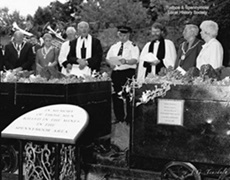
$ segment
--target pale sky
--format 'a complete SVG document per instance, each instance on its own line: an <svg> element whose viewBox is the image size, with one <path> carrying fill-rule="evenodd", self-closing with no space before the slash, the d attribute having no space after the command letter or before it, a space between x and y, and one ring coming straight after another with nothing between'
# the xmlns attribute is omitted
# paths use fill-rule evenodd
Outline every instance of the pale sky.
<svg viewBox="0 0 230 180"><path fill-rule="evenodd" d="M55 0L0 0L0 8L7 7L11 13L15 10L19 11L20 13L20 15L25 16L29 14L33 16L35 13L35 12L39 6L41 7L45 7L51 3L49 2L57 1ZM64 3L68 1L69 0L58 0L59 2Z"/></svg>

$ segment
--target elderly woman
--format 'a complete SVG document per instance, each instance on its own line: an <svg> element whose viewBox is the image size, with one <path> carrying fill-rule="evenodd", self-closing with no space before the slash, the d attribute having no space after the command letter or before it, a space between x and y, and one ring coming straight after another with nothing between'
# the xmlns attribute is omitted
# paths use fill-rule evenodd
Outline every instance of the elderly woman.
<svg viewBox="0 0 230 180"><path fill-rule="evenodd" d="M175 69L179 67L181 67L184 71L188 71L190 67L196 67L196 59L200 52L204 43L203 41L198 39L197 36L199 32L199 27L193 24L187 24L184 29L183 34L183 36L185 40L179 47L176 61L175 65Z"/></svg>
<svg viewBox="0 0 230 180"><path fill-rule="evenodd" d="M48 66L53 67L57 69L58 69L58 50L53 46L52 45L52 38L51 34L47 33L43 35L44 45L41 49L40 49L37 51L36 56L36 73L39 75L42 69L43 68Z"/></svg>
<svg viewBox="0 0 230 180"><path fill-rule="evenodd" d="M223 63L223 48L219 41L215 38L218 34L218 25L216 22L209 20L205 20L207 21L203 21L200 26L201 30L201 32L200 33L202 38L205 42L201 51L197 58L196 66L200 69L201 66L205 64L209 64L215 69L221 67Z"/></svg>

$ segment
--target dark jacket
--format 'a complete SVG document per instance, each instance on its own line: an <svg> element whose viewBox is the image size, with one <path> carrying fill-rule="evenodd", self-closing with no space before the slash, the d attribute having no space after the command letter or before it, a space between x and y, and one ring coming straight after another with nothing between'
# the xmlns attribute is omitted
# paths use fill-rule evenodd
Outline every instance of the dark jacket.
<svg viewBox="0 0 230 180"><path fill-rule="evenodd" d="M177 57L175 65L175 68L179 67L178 66L182 67L185 71L187 71L192 67L196 67L196 59L200 52L204 43L202 40L196 39L195 40L193 43L193 44L190 49L187 49L188 43L186 42L182 43L179 48L178 50ZM183 60L183 58L182 58L183 54L185 55Z"/></svg>
<svg viewBox="0 0 230 180"><path fill-rule="evenodd" d="M92 38L92 57L87 59L87 60L89 64L88 66L93 70L99 71L100 70L100 66L102 59L102 57L103 53L101 44L99 40L93 37ZM69 53L67 57L67 61L63 62L63 65L65 68L68 63L73 64L78 64L76 60L77 60L76 50L77 40L76 38L75 40L71 41L70 44L70 49Z"/></svg>
<svg viewBox="0 0 230 180"><path fill-rule="evenodd" d="M11 42L5 46L5 50L4 63L6 69L14 69L22 66L23 70L31 70L33 63L34 65L35 57L32 50L32 45L26 41L22 49L21 50L19 58L17 52L17 51L14 47L13 43Z"/></svg>

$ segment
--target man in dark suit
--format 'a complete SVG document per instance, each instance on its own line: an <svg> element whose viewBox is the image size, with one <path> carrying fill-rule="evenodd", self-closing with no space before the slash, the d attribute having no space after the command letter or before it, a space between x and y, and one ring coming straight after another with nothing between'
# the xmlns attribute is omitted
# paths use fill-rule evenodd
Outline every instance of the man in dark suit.
<svg viewBox="0 0 230 180"><path fill-rule="evenodd" d="M10 70L9 69L16 71L29 70L31 70L34 60L35 57L32 50L32 45L29 43L24 41L24 35L22 32L18 31L16 31L13 36L13 40L8 44L5 47L4 65L6 70Z"/></svg>
<svg viewBox="0 0 230 180"><path fill-rule="evenodd" d="M67 57L67 61L65 61L61 64L71 73L69 74L74 74L78 76L90 75L93 70L99 71L100 70L100 66L102 59L102 55L103 53L101 44L99 40L93 37L89 34L89 24L83 21L78 24L77 30L78 28L78 38L70 42L70 49L69 53Z"/></svg>

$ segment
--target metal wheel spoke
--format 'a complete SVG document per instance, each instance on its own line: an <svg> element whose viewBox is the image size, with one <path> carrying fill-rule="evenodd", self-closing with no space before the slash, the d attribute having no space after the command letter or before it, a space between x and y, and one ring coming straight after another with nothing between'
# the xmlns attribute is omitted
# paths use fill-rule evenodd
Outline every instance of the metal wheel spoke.
<svg viewBox="0 0 230 180"><path fill-rule="evenodd" d="M189 177L191 177L195 174L192 172L188 174L185 176L185 179Z"/></svg>
<svg viewBox="0 0 230 180"><path fill-rule="evenodd" d="M169 180L167 179L176 180L186 180L188 179L201 180L200 174L199 174L197 170L191 163L181 162L171 162L167 164L161 174L162 179Z"/></svg>
<svg viewBox="0 0 230 180"><path fill-rule="evenodd" d="M173 178L180 180L182 180L177 174L172 171L174 170L168 169L166 170L170 172L170 176L171 174Z"/></svg>

